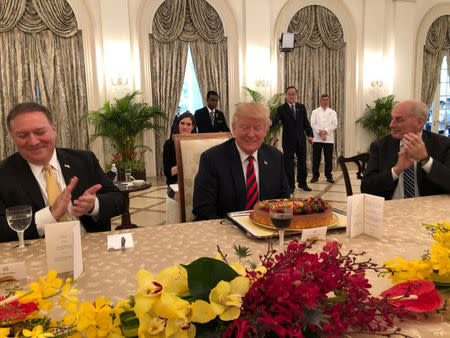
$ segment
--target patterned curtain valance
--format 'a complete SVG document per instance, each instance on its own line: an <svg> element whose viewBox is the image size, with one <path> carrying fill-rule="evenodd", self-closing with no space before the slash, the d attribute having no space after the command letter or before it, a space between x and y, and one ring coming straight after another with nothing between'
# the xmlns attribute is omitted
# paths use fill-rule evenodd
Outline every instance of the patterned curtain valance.
<svg viewBox="0 0 450 338"><path fill-rule="evenodd" d="M450 48L450 15L446 15L440 17L434 21L429 30L426 38L425 49L428 53L432 54L436 54L443 50L446 50Z"/></svg>
<svg viewBox="0 0 450 338"><path fill-rule="evenodd" d="M343 31L340 23L336 16L329 10L321 6L313 5L315 6L308 6L298 11L291 20L287 31L295 34L295 47L307 45L313 48L318 48L325 44L330 49L334 49L335 50L343 48L345 45Z"/></svg>
<svg viewBox="0 0 450 338"><path fill-rule="evenodd" d="M5 32L10 30L17 26L21 30L26 33L37 33L49 28L55 34L62 37L70 37L74 35L78 32L77 24L75 16L70 6L66 0L0 0L0 32Z"/></svg>
<svg viewBox="0 0 450 338"><path fill-rule="evenodd" d="M169 43L179 38L184 41L194 41L201 38L211 43L218 43L222 41L224 37L224 32L222 22L218 14L212 6L206 0L166 0L158 9L153 20L152 36L158 41L164 43Z"/></svg>

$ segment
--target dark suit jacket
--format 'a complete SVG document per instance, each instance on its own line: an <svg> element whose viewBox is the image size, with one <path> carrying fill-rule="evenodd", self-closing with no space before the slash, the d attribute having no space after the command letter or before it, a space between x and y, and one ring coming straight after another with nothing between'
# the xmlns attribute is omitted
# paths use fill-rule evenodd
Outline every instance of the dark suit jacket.
<svg viewBox="0 0 450 338"><path fill-rule="evenodd" d="M296 150L297 139L301 147L306 147L305 134L309 137L313 137L313 132L308 119L306 109L304 105L296 102L295 104L296 112L296 118L294 119L292 111L288 103L286 103L278 107L276 115L272 121L272 126L275 126L280 120L283 126L282 139L282 145L283 149L287 149L292 151Z"/></svg>
<svg viewBox="0 0 450 338"><path fill-rule="evenodd" d="M361 192L368 193L380 196L391 200L398 183L398 179L394 181L391 173L391 169L396 163L398 159L399 145L399 140L389 135L379 140L372 143L370 147L370 156L366 171L361 183ZM433 159L431 170L428 174L419 166L417 172L417 181L420 194L422 196L450 193L450 139L434 133L423 130L422 137L428 153Z"/></svg>
<svg viewBox="0 0 450 338"><path fill-rule="evenodd" d="M99 211L97 223L91 216L83 216L79 218L87 232L107 231L111 229L110 222L111 217L119 215L123 212L126 206L125 199L123 195L106 175L101 168L95 155L89 151L76 150L57 148L56 152L66 184L68 184L73 176L77 176L79 180L72 194L72 201L76 199L83 194L85 190L94 185L100 183L103 187L96 193L99 201ZM11 230L6 221L5 212L6 207L21 205L31 205L33 212L32 223L25 232L25 239L39 238L34 219L34 213L45 207L45 202L37 182L28 164L18 152L3 160L0 165L0 242L13 241L18 239L15 231Z"/></svg>
<svg viewBox="0 0 450 338"><path fill-rule="evenodd" d="M233 138L204 152L201 156L199 165L199 169L194 182L193 212L197 220L205 219L224 218L228 212L245 210L246 196L246 186L240 156ZM266 144L262 144L258 151L259 181L259 199L262 200L289 197L289 189L283 163L283 156L281 152L275 148Z"/></svg>
<svg viewBox="0 0 450 338"><path fill-rule="evenodd" d="M175 144L172 138L169 138L165 143L163 147L163 166L164 174L166 177L166 184L168 185L172 184L177 183L177 175L172 176L171 171L172 167L177 165L176 158Z"/></svg>
<svg viewBox="0 0 450 338"><path fill-rule="evenodd" d="M211 124L211 120L209 114L208 107L203 107L202 109L196 110L194 117L195 117L198 133L219 132L228 132L230 131L227 125L223 112L219 111L220 110L215 109L215 114L214 125Z"/></svg>

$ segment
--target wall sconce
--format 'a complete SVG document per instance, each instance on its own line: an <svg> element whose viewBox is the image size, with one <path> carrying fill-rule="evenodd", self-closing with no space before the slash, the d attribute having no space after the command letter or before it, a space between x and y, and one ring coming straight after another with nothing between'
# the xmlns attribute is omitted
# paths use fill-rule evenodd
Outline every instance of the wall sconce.
<svg viewBox="0 0 450 338"><path fill-rule="evenodd" d="M268 86L270 82L270 81L262 79L259 79L255 81L256 88L257 87L268 87Z"/></svg>
<svg viewBox="0 0 450 338"><path fill-rule="evenodd" d="M374 88L378 89L382 87L383 85L383 81L381 80L374 80L372 81L371 82L371 87Z"/></svg>
<svg viewBox="0 0 450 338"><path fill-rule="evenodd" d="M128 83L128 77L125 75L120 74L112 78L111 79L111 83L113 86L122 87L127 85Z"/></svg>

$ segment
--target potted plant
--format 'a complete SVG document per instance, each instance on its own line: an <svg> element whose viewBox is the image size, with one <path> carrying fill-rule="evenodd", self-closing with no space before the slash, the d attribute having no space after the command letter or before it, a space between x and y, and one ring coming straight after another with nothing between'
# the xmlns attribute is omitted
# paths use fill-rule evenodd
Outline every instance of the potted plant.
<svg viewBox="0 0 450 338"><path fill-rule="evenodd" d="M269 109L270 113L270 118L272 119L276 116L277 109L283 102L284 97L284 93L278 93L273 96L265 103ZM281 124L277 124L277 125L269 129L264 139L264 142L273 146L277 146L276 145L279 139L278 137L279 131L281 127ZM244 86L242 88L249 94L253 101L253 102L264 103L265 99L263 95L257 91Z"/></svg>
<svg viewBox="0 0 450 338"><path fill-rule="evenodd" d="M138 144L138 140L144 130L157 130L163 127L159 125L160 118L167 119L167 117L160 107L155 106L151 106L144 102L137 102L136 97L141 93L138 91L134 91L119 99L114 99L115 103L111 104L108 100L99 110L86 113L82 118L88 120L94 127L94 133L90 138L91 142L98 137L103 137L108 140L114 149L113 159L106 164L106 170L109 170L114 162L119 172L119 180L124 180L124 173L125 169L131 169L132 176L137 179L146 179L144 159L143 156L146 150L152 151L148 146L142 144Z"/></svg>
<svg viewBox="0 0 450 338"><path fill-rule="evenodd" d="M377 139L381 138L389 134L390 130L389 125L392 119L391 115L393 108L399 101L394 101L394 95L388 95L388 96L379 98L373 101L375 105L373 106L366 105L365 114L355 122L360 123L362 127L367 129L371 132L374 133Z"/></svg>

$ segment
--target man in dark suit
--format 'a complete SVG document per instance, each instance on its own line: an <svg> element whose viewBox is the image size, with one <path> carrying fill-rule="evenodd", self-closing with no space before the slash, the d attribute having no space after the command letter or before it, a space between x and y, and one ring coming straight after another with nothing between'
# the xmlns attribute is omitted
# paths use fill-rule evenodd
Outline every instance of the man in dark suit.
<svg viewBox="0 0 450 338"><path fill-rule="evenodd" d="M217 92L213 91L209 91L206 98L207 106L203 107L202 109L196 110L194 117L195 117L198 133L219 132L228 132L230 131L227 125L223 112L216 109L219 98Z"/></svg>
<svg viewBox="0 0 450 338"><path fill-rule="evenodd" d="M313 132L308 119L306 109L303 104L296 102L297 98L297 90L294 86L289 86L286 91L286 103L278 107L276 115L272 121L272 126L275 126L280 120L283 126L282 141L284 160L284 164L291 194L295 190L294 167L294 153L297 157L297 177L298 187L307 191L311 191L306 182L307 175L306 160L306 148L305 133L309 143L313 144Z"/></svg>
<svg viewBox="0 0 450 338"><path fill-rule="evenodd" d="M8 113L7 124L13 140L18 152L3 160L0 164L0 242L17 240L17 234L9 228L5 215L5 209L12 206L21 205L31 205L33 212L32 223L25 232L25 239L37 238L44 235L44 225L63 220L79 219L85 230L91 232L111 230L110 221L111 217L119 215L124 211L126 204L124 196L114 185L101 168L96 157L92 152L59 148L55 148L56 128L52 115L47 108L36 103L26 102L16 106Z"/></svg>
<svg viewBox="0 0 450 338"><path fill-rule="evenodd" d="M386 136L372 143L370 147L370 156L366 171L361 183L361 191L383 197L387 199L394 199L450 193L450 139L422 129L428 117L428 107L423 103L419 101L408 100L400 103L394 108L390 125L391 135Z"/></svg>
<svg viewBox="0 0 450 338"><path fill-rule="evenodd" d="M259 103L244 103L239 105L233 117L232 128L235 138L227 141L206 151L201 155L199 169L194 182L193 212L197 220L207 219L222 218L229 212L248 209L252 209L257 200L262 200L289 197L289 191L284 169L282 152L273 147L262 142L270 124L269 112L266 106Z"/></svg>

